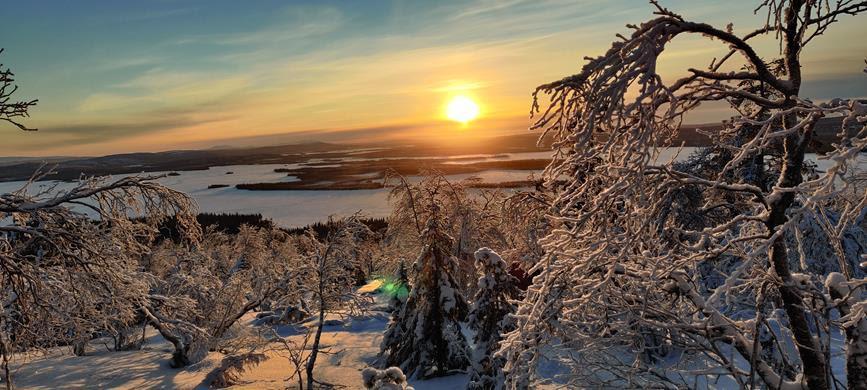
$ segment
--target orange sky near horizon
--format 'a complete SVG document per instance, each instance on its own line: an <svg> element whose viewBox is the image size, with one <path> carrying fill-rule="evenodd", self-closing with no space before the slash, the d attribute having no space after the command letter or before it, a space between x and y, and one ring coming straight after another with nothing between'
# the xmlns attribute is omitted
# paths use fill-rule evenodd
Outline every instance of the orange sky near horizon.
<svg viewBox="0 0 867 390"><path fill-rule="evenodd" d="M82 46L79 53L50 48L50 35L27 38L26 18L63 11L44 7L21 11L23 21L0 27L0 36L15 36L0 59L16 73L20 99L41 99L25 123L41 130L32 134L5 129L0 156L97 155L126 152L198 148L249 142L277 135L299 142L321 140L347 142L478 137L526 131L532 91L537 85L578 72L585 56L603 54L617 34L629 32L622 25L651 18L651 6L628 7L624 1L530 2L517 0L505 2L465 1L433 6L423 2L399 11L397 5L378 4L375 11L328 4L285 5L249 11L249 25L232 32L223 31L209 15L214 9L155 13L141 28L145 35L113 37L102 19L88 23L86 32L67 31ZM844 19L804 52L805 92L819 100L835 96L867 95L867 78L861 72L867 41L847 38L867 35L864 20ZM671 44L659 62L659 72L667 79L683 75L688 67L702 67L728 50L722 44L697 38L682 38ZM763 21L746 1L741 8L727 3L671 1L670 7L692 19L722 25L735 19L735 33L743 33ZM467 95L481 107L481 117L464 125L445 118L444 106L457 95ZM687 120L692 123L714 122L732 115L722 106L705 107ZM768 39L756 43L765 57L775 56L776 45ZM145 33L163 25L170 31L152 36ZM201 23L188 28L190 17L202 18ZM66 24L85 23L54 16ZM122 48L109 55L103 51L115 46ZM87 32L99 38L85 42Z"/></svg>

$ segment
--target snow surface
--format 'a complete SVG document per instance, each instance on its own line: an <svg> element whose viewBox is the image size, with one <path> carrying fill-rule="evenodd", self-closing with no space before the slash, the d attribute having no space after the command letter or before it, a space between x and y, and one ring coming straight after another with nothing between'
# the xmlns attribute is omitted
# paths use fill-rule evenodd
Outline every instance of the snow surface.
<svg viewBox="0 0 867 390"><path fill-rule="evenodd" d="M204 381L208 373L220 364L223 355L212 351L204 361L183 369L173 369L168 366L172 346L152 330L148 329L149 338L141 351L109 352L101 342L91 342L88 356L75 357L68 348L55 348L46 356L32 357L24 364L19 360L13 362L16 388L27 389L111 388L128 389L150 388L157 389L208 389ZM350 389L362 389L362 370L375 362L382 336L388 322L389 314L376 309L388 307L388 296L379 293L380 281L374 281L360 288L357 292L369 295L375 300L364 315L342 317L330 314L326 318L322 338L322 349L330 349L331 354L321 354L317 361L315 375L318 380L343 385ZM289 361L276 352L268 352L269 359L241 375L242 384L230 387L234 389L284 389L297 387L297 378L286 381L292 371ZM422 381L409 379L410 384L417 390L464 389L468 380L467 375L459 374ZM304 336L295 325L278 327L278 334L289 340L300 341ZM314 331L318 319L311 318L302 325ZM256 312L246 315L244 326L250 326Z"/></svg>

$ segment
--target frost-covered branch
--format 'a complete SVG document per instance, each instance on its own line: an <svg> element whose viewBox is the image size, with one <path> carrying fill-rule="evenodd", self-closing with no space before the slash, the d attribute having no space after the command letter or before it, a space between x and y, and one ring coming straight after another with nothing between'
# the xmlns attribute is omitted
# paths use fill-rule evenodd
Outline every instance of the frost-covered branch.
<svg viewBox="0 0 867 390"><path fill-rule="evenodd" d="M576 385L629 386L660 384L697 386L697 381L727 378L746 386L829 388L832 382L828 332L837 326L828 319L820 282L828 272L848 272L853 281L865 275L857 264L865 246L862 223L867 192L852 192L852 177L862 150L867 150L867 109L859 100L836 99L821 105L800 97L801 74L800 53L804 44L838 15L861 12L863 7L853 2L764 1L759 8L769 10L768 25L738 37L730 24L724 29L690 21L655 3L658 17L633 28L632 35L614 43L604 55L589 60L578 74L538 87L536 95L546 94L547 107L540 107L541 97L534 99L535 128L553 138L554 159L545 171L546 186L557 191L548 211L550 231L540 242L544 255L531 271L538 274L517 312L517 329L506 337L501 354L506 357L511 387L520 388L534 382L534 368L545 358L574 362L572 379ZM725 64L729 56L713 61L707 70L690 69L690 75L666 84L655 70L666 45L681 35L698 35L727 45L747 63L739 69ZM725 100L737 115L708 135L713 145L680 162L661 158L662 148L671 147L685 115L705 102ZM821 173L805 157L818 122L831 119L842 122L839 139L823 157L830 166ZM780 43L780 59L761 59L747 39L773 32ZM548 356L556 353L543 344L558 339L569 356ZM665 367L682 375L660 373L656 362L663 360L675 365ZM680 354L701 354L702 360L680 359Z"/></svg>
<svg viewBox="0 0 867 390"><path fill-rule="evenodd" d="M121 333L125 324L134 324L141 312L142 302L149 293L149 278L141 272L137 262L149 252L159 224L171 217L177 221L189 242L197 242L199 229L194 217L195 206L187 196L162 186L147 177L130 177L114 181L94 178L84 179L66 189L56 185L33 191L33 181L28 182L20 190L0 195L0 281L4 305L0 317L0 352L7 357L15 353L59 345L72 345L75 354L84 354L86 344L95 332Z"/></svg>

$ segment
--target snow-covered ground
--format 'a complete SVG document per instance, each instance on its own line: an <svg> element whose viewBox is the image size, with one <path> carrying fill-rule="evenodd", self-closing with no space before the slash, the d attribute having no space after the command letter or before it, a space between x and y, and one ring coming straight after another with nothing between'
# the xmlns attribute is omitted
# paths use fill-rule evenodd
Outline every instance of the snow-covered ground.
<svg viewBox="0 0 867 390"><path fill-rule="evenodd" d="M30 358L23 366L19 360L12 364L17 367L13 377L17 388L26 389L116 388L131 389L207 389L206 378L209 372L219 365L223 355L212 351L205 360L184 369L171 369L168 364L172 346L149 328L149 338L141 351L110 352L99 342L91 343L88 356L76 357L66 348L53 349L47 356ZM322 348L330 350L330 354L320 354L317 360L315 375L317 380L345 386L349 389L361 389L361 370L373 363L378 353L381 339L388 322L389 314L376 309L386 306L387 298L377 293L380 281L373 281L358 291L370 293L374 301L364 315L343 317L332 315L327 316L322 338ZM235 389L277 389L296 388L297 379L288 377L293 373L293 365L279 352L279 343L272 343L276 350L268 353L269 359L246 371L241 377L242 383L231 388ZM416 390L451 389L464 389L468 380L467 375L454 375L423 381L409 380ZM288 340L298 342L304 337L297 327L285 326L277 328L279 334ZM314 317L301 324L313 330L318 322ZM252 327L251 320L255 315L248 315L243 326Z"/></svg>
<svg viewBox="0 0 867 390"><path fill-rule="evenodd" d="M176 370L169 367L167 361L171 354L171 345L150 329L149 337L142 350L113 352L107 350L102 344L91 343L88 356L75 357L68 348L60 348L50 351L48 356L31 358L24 362L19 358L13 360L12 365L15 369L12 374L13 382L17 389L84 389L93 388L132 389L192 389L197 387L211 369L219 364L221 356L213 354L204 361L191 368L183 370Z"/></svg>

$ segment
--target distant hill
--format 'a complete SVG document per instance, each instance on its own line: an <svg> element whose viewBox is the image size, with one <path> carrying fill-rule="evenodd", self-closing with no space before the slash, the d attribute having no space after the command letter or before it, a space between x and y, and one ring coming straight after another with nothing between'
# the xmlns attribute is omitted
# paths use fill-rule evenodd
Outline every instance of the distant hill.
<svg viewBox="0 0 867 390"><path fill-rule="evenodd" d="M839 142L840 138L838 135L842 125L843 117L831 117L829 118L821 118L814 127L814 132L812 141L808 148L808 152L819 153L824 153L829 151L833 143ZM699 132L699 130L710 132L718 131L722 128L722 124L716 123L714 124L688 125L682 127L679 135L676 140L677 143L682 142L687 146L707 146L709 141L707 136ZM856 135L860 127L853 125L847 129L847 136L852 137Z"/></svg>
<svg viewBox="0 0 867 390"><path fill-rule="evenodd" d="M132 153L80 158L66 157L30 158L22 157L12 157L0 158L0 181L26 180L45 162L52 166L55 173L49 177L55 180L74 180L83 175L125 174L147 172L202 170L215 166L259 164L288 164L304 162L312 158L337 159L349 156L370 159L403 157L408 158L465 155L527 152L544 150L550 146L550 141L542 141L543 149L536 146L540 132L528 132L523 134L509 135L451 144L433 143L408 145L391 143L369 144L344 144L319 142L259 147L233 147L228 145L202 150L183 150L149 153ZM835 141L843 118L822 118L816 126L814 140L809 149L814 152L825 152ZM709 138L699 130L712 132L722 129L722 123L684 125L673 143L688 146L709 146ZM852 135L858 129L847 129Z"/></svg>
<svg viewBox="0 0 867 390"><path fill-rule="evenodd" d="M43 157L27 157L11 156L9 157L0 157L0 166L12 165L29 162L37 162L54 163L71 160L78 159L82 157L59 156Z"/></svg>
<svg viewBox="0 0 867 390"><path fill-rule="evenodd" d="M529 133L525 135L500 137L455 145L445 145L436 143L407 145L395 144L341 144L320 142L260 147L248 147L194 150L185 150L145 153L130 153L78 159L57 162L52 168L54 173L47 178L55 180L76 180L81 176L140 173L147 172L202 170L215 166L265 164L290 164L304 162L313 158L332 159L347 157L374 159L381 158L443 156L470 154L494 154L504 152L540 151L535 145L536 134ZM0 171L0 181L11 181L26 180L41 166L41 162L29 161L10 164Z"/></svg>
<svg viewBox="0 0 867 390"><path fill-rule="evenodd" d="M213 166L228 165L283 163L301 162L307 159L306 154L327 152L351 148L352 146L314 142L304 144L248 148L229 149L183 150L148 153L132 153L54 161L52 168L55 173L49 177L56 180L74 180L83 175L100 175L183 170L203 170ZM0 172L0 181L26 180L41 166L43 158L36 161L15 162L7 165Z"/></svg>

